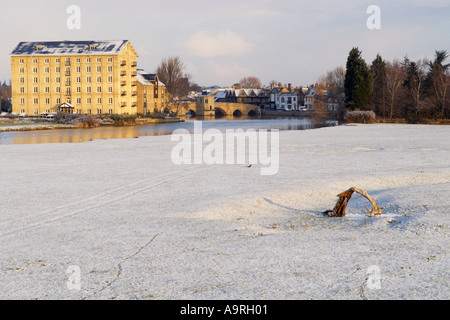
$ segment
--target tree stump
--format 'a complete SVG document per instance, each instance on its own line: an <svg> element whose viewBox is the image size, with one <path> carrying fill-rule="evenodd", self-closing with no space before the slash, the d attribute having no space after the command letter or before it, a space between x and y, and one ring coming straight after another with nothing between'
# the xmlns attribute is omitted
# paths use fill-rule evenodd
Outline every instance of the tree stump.
<svg viewBox="0 0 450 320"><path fill-rule="evenodd" d="M371 202L372 206L372 210L371 210L365 206L371 216L382 215L382 210L374 199L364 190L353 187L349 190L345 191L338 195L339 199L333 210L330 210L323 212L331 217L342 217L346 215L345 211L348 203L352 196L355 192L363 196Z"/></svg>

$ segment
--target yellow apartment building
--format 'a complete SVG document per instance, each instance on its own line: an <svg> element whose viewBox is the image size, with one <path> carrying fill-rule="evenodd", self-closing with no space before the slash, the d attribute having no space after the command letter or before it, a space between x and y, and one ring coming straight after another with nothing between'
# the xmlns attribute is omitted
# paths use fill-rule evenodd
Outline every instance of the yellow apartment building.
<svg viewBox="0 0 450 320"><path fill-rule="evenodd" d="M62 112L67 112L83 114L138 114L138 108L137 53L128 40L117 41L69 41L47 42L22 42L11 52L12 92L12 104L13 112L31 115L40 115L45 113Z"/></svg>

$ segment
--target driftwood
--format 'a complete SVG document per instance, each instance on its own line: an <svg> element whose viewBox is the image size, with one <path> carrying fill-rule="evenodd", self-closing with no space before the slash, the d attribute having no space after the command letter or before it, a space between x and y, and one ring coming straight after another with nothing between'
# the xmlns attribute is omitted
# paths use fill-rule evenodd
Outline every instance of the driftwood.
<svg viewBox="0 0 450 320"><path fill-rule="evenodd" d="M333 210L328 210L323 213L332 217L342 217L346 215L345 211L348 203L352 196L355 192L363 196L371 202L372 206L372 210L371 210L365 206L371 216L382 215L382 210L374 199L364 190L354 187L338 195L339 199L336 205Z"/></svg>

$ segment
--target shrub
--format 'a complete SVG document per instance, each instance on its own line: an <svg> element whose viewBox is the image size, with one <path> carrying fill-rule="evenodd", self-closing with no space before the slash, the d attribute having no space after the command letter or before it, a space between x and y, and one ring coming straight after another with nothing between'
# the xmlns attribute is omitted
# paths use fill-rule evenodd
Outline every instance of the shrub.
<svg viewBox="0 0 450 320"><path fill-rule="evenodd" d="M375 123L376 117L375 113L372 111L364 111L354 110L356 111L352 111L346 112L346 113L344 117L344 122L347 123L361 123L368 124Z"/></svg>

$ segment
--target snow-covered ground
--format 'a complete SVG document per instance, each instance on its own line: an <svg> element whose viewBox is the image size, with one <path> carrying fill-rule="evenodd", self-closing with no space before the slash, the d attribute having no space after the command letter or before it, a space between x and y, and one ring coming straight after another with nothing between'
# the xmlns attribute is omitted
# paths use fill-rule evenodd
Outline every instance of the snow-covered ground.
<svg viewBox="0 0 450 320"><path fill-rule="evenodd" d="M0 237L1 249L0 272L0 299L334 299L450 299L449 255L450 161L450 127L413 125L354 125L303 131L280 132L280 170L277 176L261 176L259 164L249 168L244 165L199 165L175 166L170 159L175 143L167 136L95 141L77 144L0 145ZM336 195L352 186L367 189L384 210L384 216L372 218L365 217L367 200L356 194L350 202L345 218L325 218L320 212L333 208L337 199ZM69 279L79 279L80 290L67 285ZM66 271L71 266L79 266L79 278ZM370 270L379 270L379 283L376 277Z"/></svg>

